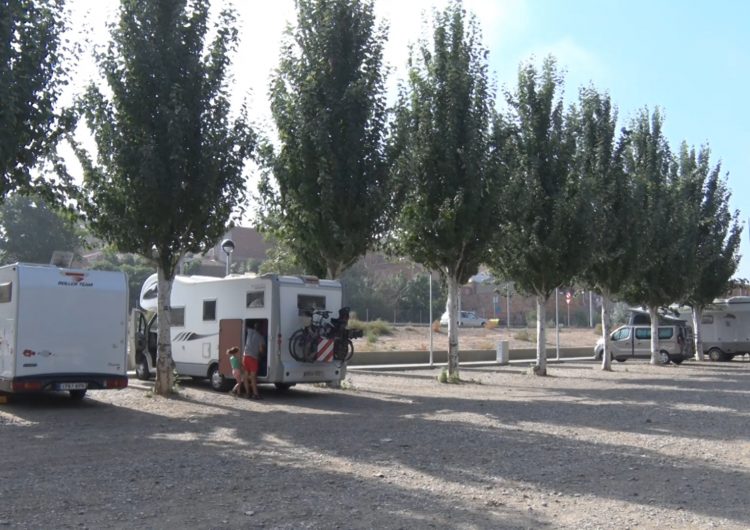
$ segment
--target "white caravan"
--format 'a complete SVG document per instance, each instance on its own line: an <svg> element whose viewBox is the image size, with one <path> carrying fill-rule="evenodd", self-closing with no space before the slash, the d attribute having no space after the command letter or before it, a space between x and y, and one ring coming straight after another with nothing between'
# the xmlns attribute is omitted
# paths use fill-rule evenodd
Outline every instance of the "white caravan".
<svg viewBox="0 0 750 530"><path fill-rule="evenodd" d="M278 389L286 389L298 383L339 382L345 373L344 363L335 359L331 351L323 348L325 341L320 342L319 353L312 362L300 362L291 356L289 344L291 334L309 324L305 311L318 310L338 311L341 307L342 291L340 282L307 276L235 274L223 278L199 276L175 276L170 301L172 354L179 375L208 379L215 390L226 390L232 380L226 349L236 346L242 349L247 329L257 323L266 341L265 353L259 361L258 383L274 383ZM133 318L136 346L133 350L133 359L139 379L148 379L155 369L157 349L156 332L157 277L153 275L145 281L141 291L140 304L143 309L153 313L149 319L144 311L134 310Z"/></svg>
<svg viewBox="0 0 750 530"><path fill-rule="evenodd" d="M703 351L714 361L730 361L736 355L750 354L750 296L738 296L723 300L717 300L703 311L701 327L703 347Z"/></svg>
<svg viewBox="0 0 750 530"><path fill-rule="evenodd" d="M59 268L55 266L18 263L0 267L0 391L9 393L53 390L68 391L73 399L82 399L88 389L119 389L127 386L127 365L128 283L125 273L117 272Z"/></svg>

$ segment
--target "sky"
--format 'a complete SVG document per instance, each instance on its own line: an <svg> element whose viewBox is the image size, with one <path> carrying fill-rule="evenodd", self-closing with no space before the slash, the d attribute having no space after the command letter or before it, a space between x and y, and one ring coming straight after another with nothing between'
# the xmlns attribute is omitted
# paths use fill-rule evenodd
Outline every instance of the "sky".
<svg viewBox="0 0 750 530"><path fill-rule="evenodd" d="M741 251L744 256L735 276L750 279L750 141L750 109L745 91L750 84L750 2L735 0L565 0L464 0L464 6L478 18L489 57L489 67L499 91L514 87L519 64L532 60L538 65L547 54L553 54L566 74L566 96L575 97L579 87L590 84L609 93L619 109L620 125L624 127L639 109L660 107L665 117L665 134L674 150L684 141L693 146L709 145L713 161L721 163L732 193L731 208L739 211L739 218L744 226ZM270 75L278 62L279 45L285 25L294 20L294 0L235 0L234 5L238 12L241 41L234 62L233 92L237 106L246 100L252 118L262 129L272 130L267 95ZM388 86L391 95L404 75L409 46L429 28L422 23L434 8L442 9L447 2L436 0L375 0L376 16L389 24L389 41L385 51L385 62L392 68ZM117 0L68 0L75 32L89 35L96 44L107 41L105 23L115 17ZM72 89L96 75L92 61L83 59L77 68Z"/></svg>

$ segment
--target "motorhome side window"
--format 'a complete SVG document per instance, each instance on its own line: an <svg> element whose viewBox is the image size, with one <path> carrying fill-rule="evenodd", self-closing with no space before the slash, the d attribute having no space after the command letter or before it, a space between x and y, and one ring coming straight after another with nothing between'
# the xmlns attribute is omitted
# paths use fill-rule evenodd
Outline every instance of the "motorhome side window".
<svg viewBox="0 0 750 530"><path fill-rule="evenodd" d="M170 313L171 319L171 327L183 327L184 325L185 307L171 307Z"/></svg>
<svg viewBox="0 0 750 530"><path fill-rule="evenodd" d="M252 291L247 293L246 298L246 308L264 308L264 291Z"/></svg>
<svg viewBox="0 0 750 530"><path fill-rule="evenodd" d="M203 321L212 321L216 320L216 300L207 300L203 302Z"/></svg>
<svg viewBox="0 0 750 530"><path fill-rule="evenodd" d="M12 282L8 282L0 284L0 303L7 303L11 302L12 298Z"/></svg>
<svg viewBox="0 0 750 530"><path fill-rule="evenodd" d="M298 295L298 299L297 306L299 310L305 310L326 309L326 300L325 296L302 295Z"/></svg>
<svg viewBox="0 0 750 530"><path fill-rule="evenodd" d="M701 323L704 324L712 324L714 323L714 319L713 315L704 315L701 320Z"/></svg>

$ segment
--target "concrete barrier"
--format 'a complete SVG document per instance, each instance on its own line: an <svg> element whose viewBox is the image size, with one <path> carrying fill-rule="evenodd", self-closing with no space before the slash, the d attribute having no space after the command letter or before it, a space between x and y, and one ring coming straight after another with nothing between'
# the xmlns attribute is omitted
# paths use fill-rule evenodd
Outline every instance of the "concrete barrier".
<svg viewBox="0 0 750 530"><path fill-rule="evenodd" d="M429 364L429 351L422 350L414 351L394 351L362 352L355 349L355 353L352 359L348 362L348 366L355 367L359 366ZM494 350L460 350L459 355L460 362L498 362L498 352ZM536 348L525 348L523 349L512 349L508 351L508 361L520 361L527 360L531 362L536 359ZM568 358L593 357L593 348L587 347L583 348L560 348L560 359ZM438 364L447 363L447 350L434 350L433 355L433 363ZM547 347L547 360L556 360L556 349Z"/></svg>

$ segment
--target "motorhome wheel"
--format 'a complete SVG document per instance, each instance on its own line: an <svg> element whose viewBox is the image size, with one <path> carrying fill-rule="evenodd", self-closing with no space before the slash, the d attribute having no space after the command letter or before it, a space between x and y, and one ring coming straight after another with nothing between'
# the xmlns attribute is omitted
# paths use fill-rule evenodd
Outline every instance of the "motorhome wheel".
<svg viewBox="0 0 750 530"><path fill-rule="evenodd" d="M221 392L227 391L229 389L229 385L225 377L220 373L219 368L217 364L213 364L209 370L209 378L210 384L213 390Z"/></svg>
<svg viewBox="0 0 750 530"><path fill-rule="evenodd" d="M275 388L280 392L285 392L289 390L295 384L289 383L275 383Z"/></svg>
<svg viewBox="0 0 750 530"><path fill-rule="evenodd" d="M724 360L724 353L718 348L711 348L708 352L708 356L712 362L718 362Z"/></svg>

